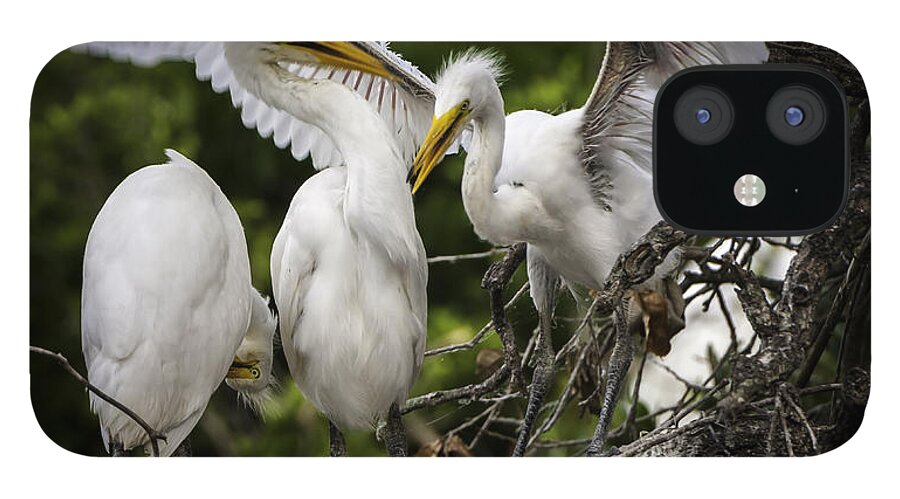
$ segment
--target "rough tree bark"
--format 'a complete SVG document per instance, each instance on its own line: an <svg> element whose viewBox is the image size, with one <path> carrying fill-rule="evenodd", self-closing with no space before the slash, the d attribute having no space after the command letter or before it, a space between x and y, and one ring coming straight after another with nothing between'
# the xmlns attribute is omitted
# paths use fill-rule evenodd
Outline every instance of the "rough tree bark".
<svg viewBox="0 0 900 499"><path fill-rule="evenodd" d="M730 393L701 418L681 427L655 430L620 449L622 456L809 455L826 452L846 442L857 431L867 401L870 381L868 361L863 350L868 341L869 272L871 164L866 148L869 132L869 108L862 80L851 64L838 54L810 44L770 43L771 62L813 63L832 73L843 85L857 113L851 127L851 174L848 205L835 224L827 230L803 238L788 269L777 303L770 305L760 281L753 273L731 262L738 286L737 296L760 343L757 353L737 355L733 369ZM814 424L800 406L799 398L811 393L810 389L797 389L791 379L805 363L815 365L822 348L811 348L832 330L832 314L820 313L829 304L823 291L829 278L846 274L845 283L855 283L855 288L838 294L848 302L838 381L829 387L835 394L833 415L826 424Z"/></svg>

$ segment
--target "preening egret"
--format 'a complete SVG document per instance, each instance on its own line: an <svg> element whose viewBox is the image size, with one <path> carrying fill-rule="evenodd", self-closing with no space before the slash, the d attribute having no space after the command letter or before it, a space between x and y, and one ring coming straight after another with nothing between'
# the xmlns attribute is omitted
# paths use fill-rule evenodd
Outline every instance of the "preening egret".
<svg viewBox="0 0 900 499"><path fill-rule="evenodd" d="M246 243L238 215L214 181L196 164L173 150L168 150L169 163L142 168L128 176L107 199L90 231L84 255L82 305L82 345L89 381L142 417L152 427L168 437L160 446L160 455L167 456L186 446L186 438L205 410L210 397L226 375L228 384L250 402L264 396L270 380L275 319L261 295L252 287ZM91 394L91 408L99 415L101 434L106 447L113 456L149 443L145 432L124 413Z"/></svg>
<svg viewBox="0 0 900 499"><path fill-rule="evenodd" d="M500 73L497 58L482 52L468 52L448 63L438 78L433 122L413 168L414 193L446 152L443 148L471 124L472 131L462 182L463 204L477 235L496 244L528 243L527 262L532 297L540 315L541 330L531 395L514 454L523 455L527 448L530 431L553 375L554 359L549 333L560 277L568 284L600 290L617 257L660 219L652 194L652 112L656 92L664 81L680 69L697 65L765 62L768 54L763 43L609 43L599 77L584 107L555 116L532 110L515 112L504 119L503 101L497 82ZM668 339L683 327L683 306L678 289L663 279L677 268L677 255L670 255L651 280L638 288L635 303L647 318L649 345L661 356L668 352ZM619 334L612 354L604 404L589 454L597 454L601 449L621 381L631 360L630 334ZM641 314L629 313L631 323L641 324Z"/></svg>
<svg viewBox="0 0 900 499"><path fill-rule="evenodd" d="M317 168L332 166L311 178L297 191L273 248L271 264L275 301L279 305L282 342L292 375L303 393L329 418L334 453L342 446L339 428L364 427L385 419L388 451L394 456L407 453L399 411L422 365L425 344L427 267L424 247L416 229L411 195L406 179L418 143L425 137L432 108L430 80L379 43L317 43L90 44L80 49L146 64L168 59L194 60L200 78L210 77L215 90L230 90L234 104L241 107L245 125L257 127L262 135L274 134L276 144L290 147L299 160L310 154Z"/></svg>

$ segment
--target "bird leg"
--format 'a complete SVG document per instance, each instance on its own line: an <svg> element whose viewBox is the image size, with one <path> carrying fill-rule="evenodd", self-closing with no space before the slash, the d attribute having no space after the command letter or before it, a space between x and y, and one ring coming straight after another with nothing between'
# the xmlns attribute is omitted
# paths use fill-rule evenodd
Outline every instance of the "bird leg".
<svg viewBox="0 0 900 499"><path fill-rule="evenodd" d="M586 452L586 456L598 456L603 449L622 383L628 371L632 361L634 347L628 322L630 294L626 294L615 313L615 343L609 361L605 393L603 402L595 432Z"/></svg>
<svg viewBox="0 0 900 499"><path fill-rule="evenodd" d="M328 420L329 432L329 457L344 457L347 453L343 434L339 428L330 420Z"/></svg>
<svg viewBox="0 0 900 499"><path fill-rule="evenodd" d="M192 457L192 448L189 435L187 436L177 447L172 454L173 457Z"/></svg>
<svg viewBox="0 0 900 499"><path fill-rule="evenodd" d="M384 439L389 456L394 457L407 457L408 447L405 433L398 404L394 402L390 407L386 423Z"/></svg>
<svg viewBox="0 0 900 499"><path fill-rule="evenodd" d="M524 456L527 448L532 429L544 399L553 379L555 359L551 338L552 310L540 312L540 328L538 342L536 349L537 363L533 375L530 394L524 418L520 428L513 454L514 458Z"/></svg>

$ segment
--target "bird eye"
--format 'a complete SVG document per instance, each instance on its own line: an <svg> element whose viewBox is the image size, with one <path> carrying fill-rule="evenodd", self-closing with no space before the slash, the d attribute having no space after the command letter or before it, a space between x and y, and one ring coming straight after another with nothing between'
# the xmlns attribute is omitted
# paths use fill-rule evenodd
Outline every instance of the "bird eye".
<svg viewBox="0 0 900 499"><path fill-rule="evenodd" d="M251 376L255 379L259 379L260 375L260 373L259 369L255 368L253 368L250 370Z"/></svg>
<svg viewBox="0 0 900 499"><path fill-rule="evenodd" d="M464 111L469 110L470 106L470 101L468 100L464 100L460 105L460 109Z"/></svg>

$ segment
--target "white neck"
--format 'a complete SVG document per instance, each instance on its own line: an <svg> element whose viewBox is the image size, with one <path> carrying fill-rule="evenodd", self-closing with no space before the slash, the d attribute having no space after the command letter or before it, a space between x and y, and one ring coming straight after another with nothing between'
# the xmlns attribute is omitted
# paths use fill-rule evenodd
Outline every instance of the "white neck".
<svg viewBox="0 0 900 499"><path fill-rule="evenodd" d="M474 132L466 161L461 187L464 207L476 233L482 238L498 244L507 244L507 241L498 241L498 235L503 232L503 227L498 226L501 222L497 216L502 210L494 194L494 180L501 165L504 144L505 120L502 98L498 90L496 94L473 119Z"/></svg>
<svg viewBox="0 0 900 499"><path fill-rule="evenodd" d="M250 319L247 336L251 337L255 340L270 343L275 330L276 320L266 301L257 290L251 287L250 290L251 310Z"/></svg>
<svg viewBox="0 0 900 499"><path fill-rule="evenodd" d="M405 259L418 240L410 241L410 231L417 236L410 191L406 183L408 167L401 158L396 141L383 120L369 103L356 93L339 83L328 80L310 80L296 77L273 62L265 61L251 44L229 44L226 49L226 57L239 83L266 103L322 130L341 154L347 169L347 184L344 200L344 212L347 223L351 230L365 238L382 246L392 259Z"/></svg>

